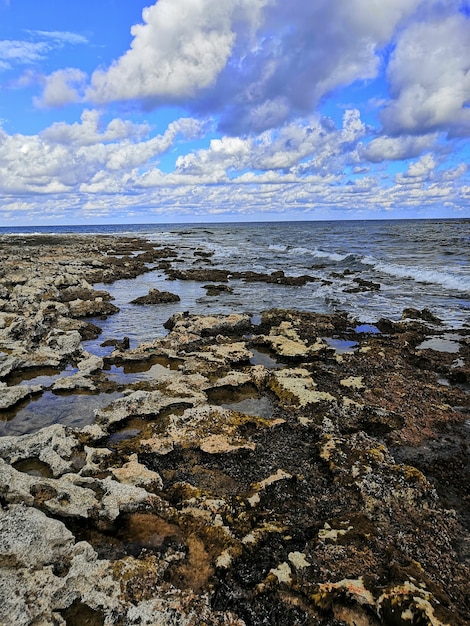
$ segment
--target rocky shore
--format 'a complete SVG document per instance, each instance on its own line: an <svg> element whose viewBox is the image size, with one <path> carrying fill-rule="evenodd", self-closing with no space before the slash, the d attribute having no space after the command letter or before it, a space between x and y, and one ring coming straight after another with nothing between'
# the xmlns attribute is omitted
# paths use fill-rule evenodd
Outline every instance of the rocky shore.
<svg viewBox="0 0 470 626"><path fill-rule="evenodd" d="M381 319L372 327L341 313L329 315L273 309L256 318L245 312L200 317L179 311L166 322L167 333L131 349L125 337L114 337L109 357L88 354L81 342L100 335L99 318L119 313L108 292L92 286L133 277L160 266L171 280L196 280L215 296L229 287L232 274L210 267L210 257L196 250L194 271L177 270L178 250L128 237L36 235L0 237L0 421L14 423L18 410L48 393L64 405L68 398L102 400L90 423L74 429L62 421L20 436L0 436L0 624L17 625L276 625L375 626L380 625L464 625L470 623L470 492L469 441L470 329L450 330L429 311L405 310L400 321ZM313 276L291 277L286 273L236 275L236 279L300 286L317 279ZM136 308L177 300L172 293L153 291ZM113 367L148 375L121 381L109 375ZM357 281L358 288L369 290L379 287Z"/></svg>

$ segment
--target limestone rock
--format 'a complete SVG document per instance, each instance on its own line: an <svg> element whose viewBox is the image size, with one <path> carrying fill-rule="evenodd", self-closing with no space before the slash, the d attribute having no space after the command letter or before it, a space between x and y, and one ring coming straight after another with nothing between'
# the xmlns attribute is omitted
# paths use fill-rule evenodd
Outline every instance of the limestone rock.
<svg viewBox="0 0 470 626"><path fill-rule="evenodd" d="M0 410L4 410L14 406L29 396L42 390L41 386L36 385L34 386L18 385L9 387L4 383L0 383Z"/></svg>

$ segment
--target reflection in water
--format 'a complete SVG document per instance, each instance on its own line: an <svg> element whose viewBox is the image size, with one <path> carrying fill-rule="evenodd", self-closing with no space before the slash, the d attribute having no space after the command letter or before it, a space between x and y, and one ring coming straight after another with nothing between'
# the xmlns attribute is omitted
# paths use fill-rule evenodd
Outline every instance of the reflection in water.
<svg viewBox="0 0 470 626"><path fill-rule="evenodd" d="M454 334L449 333L445 334L441 337L438 336L429 338L416 347L417 350L424 350L428 349L440 352L455 353L459 353L460 346L458 341L460 337Z"/></svg>
<svg viewBox="0 0 470 626"><path fill-rule="evenodd" d="M237 402L232 402L222 403L220 406L227 409L245 414L246 415L265 418L272 418L274 407L272 400L267 396L260 396L258 397L247 398Z"/></svg>
<svg viewBox="0 0 470 626"><path fill-rule="evenodd" d="M268 369L278 369L284 367L284 365L271 356L268 350L264 350L259 348L257 349L250 347L250 350L253 356L250 359L251 365L262 365Z"/></svg>
<svg viewBox="0 0 470 626"><path fill-rule="evenodd" d="M353 341L339 339L337 338L325 338L326 343L332 348L334 348L338 354L350 353L354 352L358 345L358 343Z"/></svg>
<svg viewBox="0 0 470 626"><path fill-rule="evenodd" d="M59 369L50 367L46 368L32 368L28 370L22 370L12 373L8 378L8 385L13 386L21 384L26 385L40 385L43 387L49 387L58 379L76 374L79 370L69 365L64 370L60 371Z"/></svg>
<svg viewBox="0 0 470 626"><path fill-rule="evenodd" d="M103 408L123 394L117 392L96 394L87 394L83 393L67 395L57 395L50 391L46 391L40 396L31 400L24 405L20 405L16 409L0 413L0 436L11 435L19 435L34 432L42 428L56 423L75 428L81 428L94 422L96 410Z"/></svg>

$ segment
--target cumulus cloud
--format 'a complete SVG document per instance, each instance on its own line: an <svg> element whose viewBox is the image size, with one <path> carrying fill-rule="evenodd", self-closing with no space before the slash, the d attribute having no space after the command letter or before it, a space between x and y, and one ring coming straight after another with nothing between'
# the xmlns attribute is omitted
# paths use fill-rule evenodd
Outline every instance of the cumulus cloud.
<svg viewBox="0 0 470 626"><path fill-rule="evenodd" d="M243 176L246 181L251 177L244 171L251 170L258 172L254 178L259 178L259 172L270 173L263 179L280 180L289 177L292 182L298 181L307 176L318 175L327 176L333 171L343 168L346 161L350 159L349 151L364 135L366 128L357 110L347 110L343 117L343 127L338 129L332 120L317 115L288 124L278 130L265 131L257 135L244 138L226 136L211 141L209 148L181 156L176 161L176 174L196 177L207 182L223 181L235 177Z"/></svg>
<svg viewBox="0 0 470 626"><path fill-rule="evenodd" d="M87 146L102 143L114 142L120 140L141 138L148 134L150 127L146 124L135 124L128 120L124 120L117 118L110 121L105 128L101 128L101 118L100 113L96 110L87 110L82 113L80 123L67 124L63 122L58 122L53 124L41 133L42 139L51 144L59 144L83 146Z"/></svg>
<svg viewBox="0 0 470 626"><path fill-rule="evenodd" d="M393 161L404 160L420 156L423 152L432 148L435 144L437 140L437 133L420 136L405 135L400 137L379 136L366 144L361 144L358 149L359 154L361 158L374 163L380 163L384 161Z"/></svg>
<svg viewBox="0 0 470 626"><path fill-rule="evenodd" d="M249 29L256 20L259 13L268 0L170 0L161 0L142 12L143 23L132 27L131 32L134 37L130 50L106 71L98 70L93 74L89 97L99 102L118 100L141 99L156 103L168 98L176 100L193 96L199 91L213 85L231 53L236 36L233 27L238 19L248 23Z"/></svg>
<svg viewBox="0 0 470 626"><path fill-rule="evenodd" d="M68 104L80 101L82 97L81 94L85 87L87 76L83 71L75 68L67 68L54 72L45 79L45 85L41 98L34 98L34 104L38 107L62 107Z"/></svg>
<svg viewBox="0 0 470 626"><path fill-rule="evenodd" d="M431 154L426 154L417 161L410 163L406 172L402 174L398 174L395 179L397 183L404 184L410 184L414 185L428 182L433 178L435 169L437 164L434 158Z"/></svg>
<svg viewBox="0 0 470 626"><path fill-rule="evenodd" d="M97 111L84 111L80 124L55 124L38 135L9 134L0 128L0 193L9 194L74 192L87 185L94 185L97 191L107 192L111 189L129 192L132 181L138 176L136 169L141 166L154 167L154 160L171 148L178 139L192 139L201 133L203 126L199 121L184 117L169 124L164 133L148 139L141 139L148 129L145 125L134 125L116 117L100 130L100 120Z"/></svg>
<svg viewBox="0 0 470 626"><path fill-rule="evenodd" d="M275 0L161 0L143 11L143 23L132 27L133 40L129 50L107 69L95 71L86 98L99 103L137 99L150 108L164 102L189 101L195 112L221 115L220 129L231 134L253 131L258 132L277 126L297 116L308 114L323 97L336 88L356 81L376 77L380 63L379 50L389 41L398 25L416 9L421 0L347 0L306 2L302 0L293 0L288 3Z"/></svg>
<svg viewBox="0 0 470 626"><path fill-rule="evenodd" d="M448 132L450 136L468 136L470 132L470 21L463 13L457 13L442 19L436 19L412 25L403 32L399 39L389 64L387 72L392 99L382 112L382 120L386 131L390 134L423 134L438 131Z"/></svg>

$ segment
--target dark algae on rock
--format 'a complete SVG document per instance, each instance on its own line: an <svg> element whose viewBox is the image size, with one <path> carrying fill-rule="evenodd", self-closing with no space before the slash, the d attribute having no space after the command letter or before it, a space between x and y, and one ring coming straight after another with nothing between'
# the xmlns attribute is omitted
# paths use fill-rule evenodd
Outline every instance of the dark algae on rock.
<svg viewBox="0 0 470 626"><path fill-rule="evenodd" d="M18 405L45 394L95 395L99 399L91 420L72 428L60 422L22 434L0 437L0 623L15 625L174 625L463 626L469 623L469 381L470 331L449 332L429 311L407 310L400 321L377 320L376 325L364 325L342 313L328 315L277 309L266 310L257 320L247 313L199 316L179 311L168 320L166 334L133 348L122 338L107 342L112 351L105 358L85 352L81 341L87 334L87 310L113 315L109 293L92 285L147 272L150 264L177 261L177 251L136 239L98 236L44 238L36 236L25 241L3 237L0 312L0 417L13 425ZM207 287L222 292L230 276L202 272L179 278L224 283ZM260 280L260 276L244 274L244 281ZM285 275L268 275L267 279L285 281Z"/></svg>

